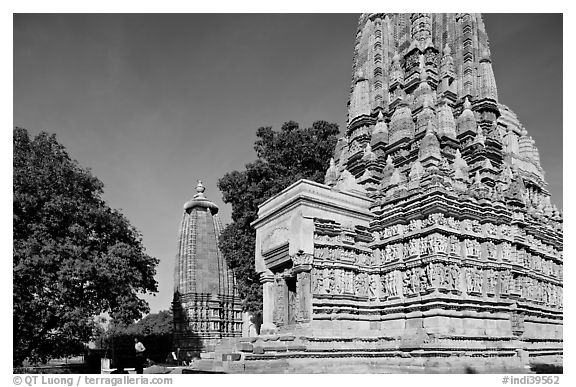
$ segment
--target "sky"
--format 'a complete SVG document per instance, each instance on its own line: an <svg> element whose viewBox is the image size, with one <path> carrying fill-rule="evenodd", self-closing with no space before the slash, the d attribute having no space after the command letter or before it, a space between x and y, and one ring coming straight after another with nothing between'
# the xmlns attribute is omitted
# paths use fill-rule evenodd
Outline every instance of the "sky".
<svg viewBox="0 0 576 387"><path fill-rule="evenodd" d="M160 259L156 274L160 292L155 296L146 296L153 312L168 309L172 298L174 262L183 204L193 196L197 178L207 187L205 195L217 204L224 224L230 222L230 207L222 202L216 183L226 172L241 169L256 158L253 148L257 128L264 126L279 128L284 121L293 120L306 127L318 119L333 122L345 127L357 14L16 14L13 19L13 126L23 127L36 134L43 130L54 134L79 164L90 169L104 184L104 198L111 207L120 209L142 234L147 253ZM485 14L484 19L490 42L492 59L500 100L515 112L538 146L553 202L563 209L562 185L562 101L563 22L561 14Z"/></svg>

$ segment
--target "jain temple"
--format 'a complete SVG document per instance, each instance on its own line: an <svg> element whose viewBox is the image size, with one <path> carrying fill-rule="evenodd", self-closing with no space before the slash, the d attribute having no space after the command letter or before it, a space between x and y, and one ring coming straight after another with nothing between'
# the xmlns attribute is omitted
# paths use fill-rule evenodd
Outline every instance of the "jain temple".
<svg viewBox="0 0 576 387"><path fill-rule="evenodd" d="M563 364L563 216L550 199L536 144L512 110L499 99L488 38L481 14L406 14L362 14L359 19L354 50L347 127L338 142L323 184L300 180L261 205L254 226L256 233L255 265L263 288L263 321L259 336L239 337L241 319L232 279L214 245L219 228L214 218L218 208L200 196L185 206L177 274L183 316L200 319L195 335L220 338L200 366L242 372L520 372L535 364ZM210 264L187 259L194 251L205 251ZM203 234L213 241L197 249ZM216 265L223 274L213 280Z"/></svg>

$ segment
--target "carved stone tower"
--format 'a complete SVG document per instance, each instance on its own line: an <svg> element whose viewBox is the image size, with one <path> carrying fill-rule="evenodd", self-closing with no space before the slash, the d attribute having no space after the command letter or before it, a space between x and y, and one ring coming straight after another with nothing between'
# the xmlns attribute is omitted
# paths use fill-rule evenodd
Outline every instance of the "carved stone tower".
<svg viewBox="0 0 576 387"><path fill-rule="evenodd" d="M175 347L180 349L181 353L188 351L196 355L200 352L211 351L219 339L226 337L240 336L242 327L241 304L235 289L234 277L227 265L218 247L218 240L221 230L221 224L218 215L218 207L204 196L205 188L199 180L194 197L184 205L184 212L181 224L175 268L173 309L175 333Z"/></svg>
<svg viewBox="0 0 576 387"><path fill-rule="evenodd" d="M365 14L360 16L353 59L353 70L346 133L338 142L323 185L301 180L261 205L254 226L257 230L256 267L261 274L264 296L264 332L301 332L309 338L307 352L322 351L331 341L343 355L358 356L364 350L370 358L389 357L429 359L441 357L446 365L474 360L478 353L502 363L550 361L562 355L563 291L563 215L551 202L536 146L514 113L499 101L486 31L480 14L421 14ZM361 339L364 345L345 344L355 339Z"/></svg>

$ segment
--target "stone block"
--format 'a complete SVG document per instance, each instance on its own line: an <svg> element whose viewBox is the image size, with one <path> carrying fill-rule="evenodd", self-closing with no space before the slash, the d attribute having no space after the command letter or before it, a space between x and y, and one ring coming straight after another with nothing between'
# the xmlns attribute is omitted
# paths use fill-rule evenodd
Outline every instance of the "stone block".
<svg viewBox="0 0 576 387"><path fill-rule="evenodd" d="M225 353L227 354L222 354L222 361L239 361L241 358L241 354L237 353Z"/></svg>
<svg viewBox="0 0 576 387"><path fill-rule="evenodd" d="M371 321L370 324L370 330L381 330L381 322L379 321Z"/></svg>
<svg viewBox="0 0 576 387"><path fill-rule="evenodd" d="M280 336L279 339L281 341L293 341L295 340L295 336L291 335L288 335L284 336Z"/></svg>
<svg viewBox="0 0 576 387"><path fill-rule="evenodd" d="M240 351L245 352L252 352L254 348L253 344L245 342L241 343L239 343L238 348Z"/></svg>
<svg viewBox="0 0 576 387"><path fill-rule="evenodd" d="M288 343L286 347L288 351L306 351L307 347L305 345L301 344L293 343Z"/></svg>
<svg viewBox="0 0 576 387"><path fill-rule="evenodd" d="M215 357L215 356L214 352L201 352L200 355L200 359L214 359Z"/></svg>
<svg viewBox="0 0 576 387"><path fill-rule="evenodd" d="M406 322L405 327L406 325L406 329L415 329L422 328L423 324L422 319L420 318L413 318L411 319L407 319Z"/></svg>
<svg viewBox="0 0 576 387"><path fill-rule="evenodd" d="M225 363L223 364L223 368L225 371L232 372L241 372L245 371L245 364L236 362L237 363Z"/></svg>
<svg viewBox="0 0 576 387"><path fill-rule="evenodd" d="M266 336L260 337L265 341L277 341L279 337L278 335L268 335L270 336Z"/></svg>

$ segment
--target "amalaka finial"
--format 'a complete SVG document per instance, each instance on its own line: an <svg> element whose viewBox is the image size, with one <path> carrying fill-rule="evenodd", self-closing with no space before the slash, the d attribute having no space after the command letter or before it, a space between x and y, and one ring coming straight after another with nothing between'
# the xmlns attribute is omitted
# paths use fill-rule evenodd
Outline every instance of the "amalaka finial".
<svg viewBox="0 0 576 387"><path fill-rule="evenodd" d="M198 184L197 183L196 189L197 193L201 194L204 193L205 189L205 188L201 180L197 180Z"/></svg>

